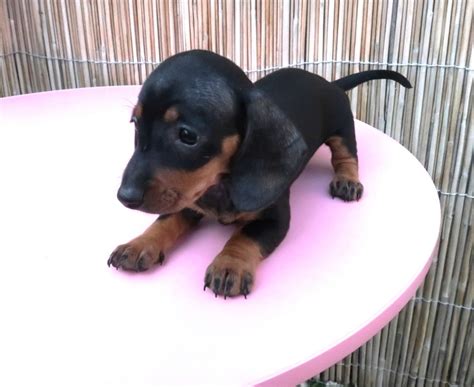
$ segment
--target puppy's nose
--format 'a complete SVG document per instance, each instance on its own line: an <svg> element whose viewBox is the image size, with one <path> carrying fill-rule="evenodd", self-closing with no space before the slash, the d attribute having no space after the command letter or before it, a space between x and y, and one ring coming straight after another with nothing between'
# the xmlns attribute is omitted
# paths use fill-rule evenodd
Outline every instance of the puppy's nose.
<svg viewBox="0 0 474 387"><path fill-rule="evenodd" d="M118 200L125 206L129 208L134 209L138 208L142 205L143 201L144 191L131 187L127 187L121 186L118 191L117 196Z"/></svg>

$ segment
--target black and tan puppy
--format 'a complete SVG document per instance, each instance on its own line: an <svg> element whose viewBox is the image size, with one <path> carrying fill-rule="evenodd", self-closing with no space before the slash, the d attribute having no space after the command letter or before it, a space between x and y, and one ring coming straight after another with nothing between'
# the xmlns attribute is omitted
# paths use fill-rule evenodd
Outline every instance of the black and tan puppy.
<svg viewBox="0 0 474 387"><path fill-rule="evenodd" d="M117 197L126 207L161 215L143 234L116 249L109 258L108 264L126 270L143 271L163 261L165 253L175 244L179 237L196 225L203 216L212 216L224 224L236 223L239 227L205 272L204 286L212 289L216 295L230 296L247 295L252 288L258 263L276 248L286 235L290 223L289 188L321 144L330 146L335 175L330 185L330 194L346 201L358 200L364 191L358 176L358 164L353 115L345 91L371 79L391 79L411 88L407 79L393 71L368 71L346 77L331 83L314 74L299 69L282 69L252 83L241 69L231 61L214 53L196 50L178 54L166 60L153 71L142 87L131 120L135 126L135 151L125 170Z"/></svg>

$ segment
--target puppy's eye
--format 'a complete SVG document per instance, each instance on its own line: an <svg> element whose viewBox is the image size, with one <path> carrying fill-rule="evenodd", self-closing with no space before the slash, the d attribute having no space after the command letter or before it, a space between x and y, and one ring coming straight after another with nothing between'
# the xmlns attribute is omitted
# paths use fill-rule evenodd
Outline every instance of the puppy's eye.
<svg viewBox="0 0 474 387"><path fill-rule="evenodd" d="M179 130L179 137L180 141L187 145L195 145L197 142L198 138L197 134L187 128L181 127Z"/></svg>

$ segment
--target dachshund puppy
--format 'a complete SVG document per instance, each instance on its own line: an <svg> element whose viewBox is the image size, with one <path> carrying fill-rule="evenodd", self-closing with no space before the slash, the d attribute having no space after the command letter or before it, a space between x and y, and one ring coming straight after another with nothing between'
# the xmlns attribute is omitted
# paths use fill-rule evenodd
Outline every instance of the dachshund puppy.
<svg viewBox="0 0 474 387"><path fill-rule="evenodd" d="M126 270L143 271L164 260L164 255L182 235L194 227L203 216L210 216L225 224L236 223L238 228L205 272L204 289L211 288L215 295L229 296L248 295L252 289L258 264L279 245L287 233L290 220L289 194L291 185L322 143L330 147L335 175L330 185L330 194L345 201L359 200L364 190L358 176L358 164L353 115L345 91L371 79L392 79L407 87L412 87L406 78L393 71L368 71L348 76L331 83L316 75L299 69L282 69L252 83L241 69L228 59L208 51L194 50L175 55L162 62L150 75L143 85L131 118L135 128L135 150L124 172L117 198L128 208L161 215L141 236L116 248L108 260L108 265Z"/></svg>

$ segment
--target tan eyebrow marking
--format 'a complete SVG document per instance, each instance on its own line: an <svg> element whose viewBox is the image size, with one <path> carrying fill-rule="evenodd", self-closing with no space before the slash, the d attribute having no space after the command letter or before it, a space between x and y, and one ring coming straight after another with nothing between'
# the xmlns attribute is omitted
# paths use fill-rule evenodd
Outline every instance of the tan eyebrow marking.
<svg viewBox="0 0 474 387"><path fill-rule="evenodd" d="M174 122L178 119L179 115L179 113L176 107L174 106L170 106L165 112L163 118L165 122L170 123Z"/></svg>
<svg viewBox="0 0 474 387"><path fill-rule="evenodd" d="M133 107L131 121L133 121L141 117L143 112L143 106L139 103L137 103L134 108Z"/></svg>

